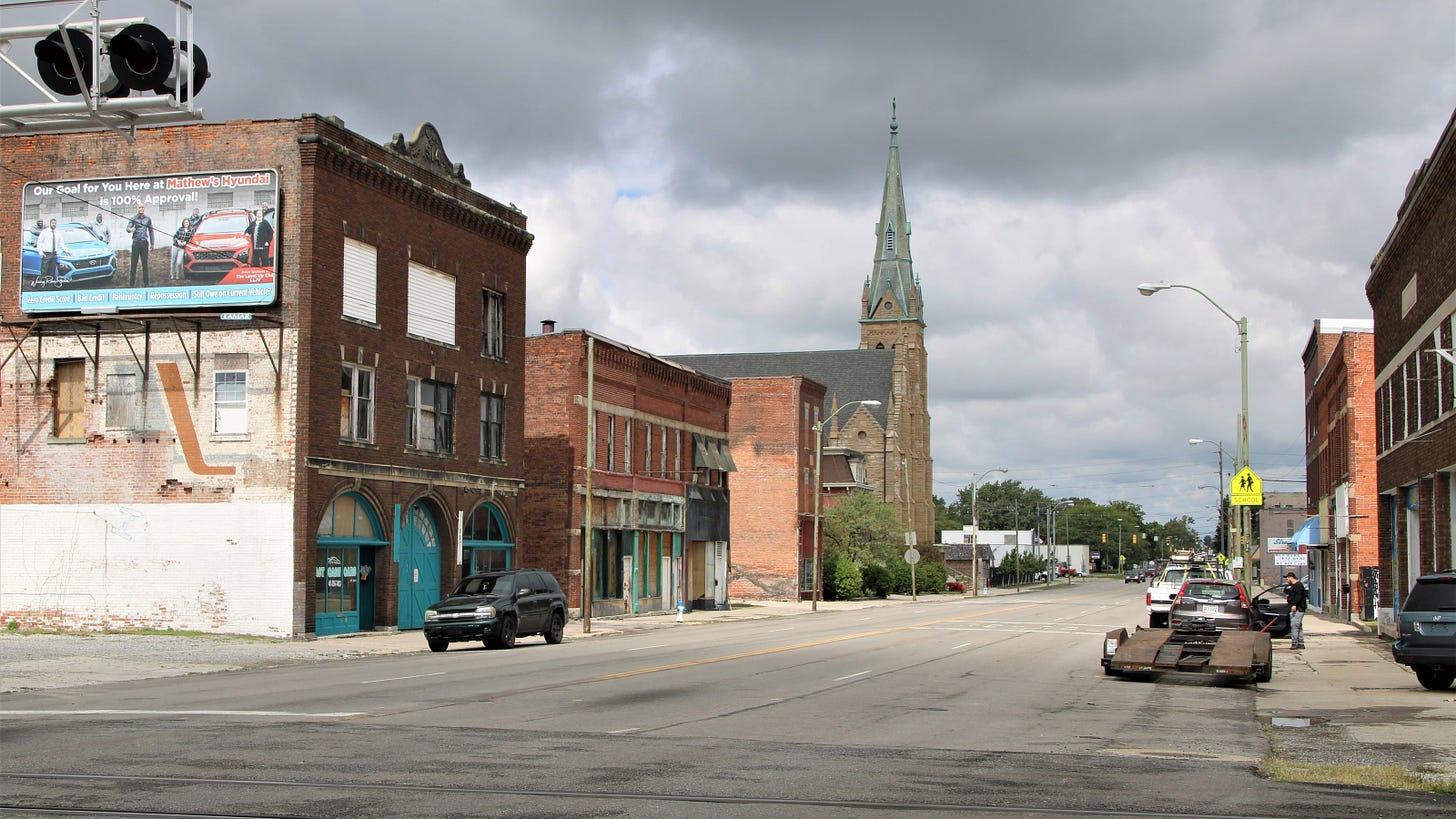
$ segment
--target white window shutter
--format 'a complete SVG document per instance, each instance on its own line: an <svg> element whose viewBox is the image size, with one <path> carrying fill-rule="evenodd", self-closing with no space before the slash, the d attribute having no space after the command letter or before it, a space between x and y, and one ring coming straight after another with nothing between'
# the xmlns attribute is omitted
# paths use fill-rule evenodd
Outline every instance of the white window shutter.
<svg viewBox="0 0 1456 819"><path fill-rule="evenodd" d="M445 344L455 345L455 279L449 275L412 262L409 267L408 308L408 333Z"/></svg>

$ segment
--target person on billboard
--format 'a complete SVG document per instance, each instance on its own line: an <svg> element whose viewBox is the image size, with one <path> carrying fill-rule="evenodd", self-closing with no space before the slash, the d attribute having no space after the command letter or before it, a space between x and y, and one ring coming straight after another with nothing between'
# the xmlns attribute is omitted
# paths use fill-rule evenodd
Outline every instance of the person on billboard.
<svg viewBox="0 0 1456 819"><path fill-rule="evenodd" d="M105 243L109 246L111 242L111 233L110 229L104 222L103 214L98 213L94 225L89 226L90 231L101 241Z"/></svg>
<svg viewBox="0 0 1456 819"><path fill-rule="evenodd" d="M249 232L252 248L251 256L249 264L256 267L268 266L271 253L271 244L273 237L273 228L270 222L265 219L264 209L258 208L250 216Z"/></svg>
<svg viewBox="0 0 1456 819"><path fill-rule="evenodd" d="M58 263L58 253L70 251L57 228L57 220L52 217L48 227L41 230L37 237L36 247L41 256L40 280L53 280L57 279Z"/></svg>
<svg viewBox="0 0 1456 819"><path fill-rule="evenodd" d="M195 208L191 217L184 217L173 234L169 279L175 281L184 278L183 264L185 257L185 249L195 232L197 226L202 220Z"/></svg>
<svg viewBox="0 0 1456 819"><path fill-rule="evenodd" d="M136 215L128 221L127 232L132 236L131 245L130 278L128 286L134 288L138 262L140 258L142 268L143 286L149 287L149 255L154 242L153 224L151 218L145 214L145 205L138 203Z"/></svg>

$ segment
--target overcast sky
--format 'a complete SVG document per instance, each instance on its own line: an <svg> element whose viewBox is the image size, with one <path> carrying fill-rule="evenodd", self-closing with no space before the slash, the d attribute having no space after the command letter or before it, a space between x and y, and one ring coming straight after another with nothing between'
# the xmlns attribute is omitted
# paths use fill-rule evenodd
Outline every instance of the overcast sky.
<svg viewBox="0 0 1456 819"><path fill-rule="evenodd" d="M1252 464L1268 491L1304 491L1302 352L1316 318L1369 318L1368 265L1390 231L1410 175L1429 154L1456 104L1456 2L1090 2L844 1L462 2L197 0L194 23L213 75L197 98L210 121L330 113L377 142L429 120L479 192L522 208L537 239L529 258L527 333L548 318L662 354L855 348L862 286L872 267L893 99L897 102L905 191L926 310L935 494L949 500L988 468L1053 495L1136 502L1156 521L1186 514L1212 532L1219 451L1186 440L1212 438L1234 453L1240 394L1236 325L1187 289L1140 297L1137 283L1162 280L1196 287L1249 324ZM172 7L164 0L106 0L103 19L142 13L172 33ZM1 8L0 26L57 19L63 11ZM30 101L3 67L3 103ZM30 42L10 56L28 65Z"/></svg>

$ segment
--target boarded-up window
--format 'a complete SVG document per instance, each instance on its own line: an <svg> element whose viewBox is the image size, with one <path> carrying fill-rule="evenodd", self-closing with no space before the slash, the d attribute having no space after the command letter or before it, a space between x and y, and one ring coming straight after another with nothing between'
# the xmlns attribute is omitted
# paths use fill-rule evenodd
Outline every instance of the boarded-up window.
<svg viewBox="0 0 1456 819"><path fill-rule="evenodd" d="M54 433L57 438L74 439L85 438L84 420L85 398L85 361L79 360L57 360L55 366L56 397L55 402Z"/></svg>
<svg viewBox="0 0 1456 819"><path fill-rule="evenodd" d="M343 281L343 316L372 323L376 323L377 285L377 248L349 238L344 240Z"/></svg>
<svg viewBox="0 0 1456 819"><path fill-rule="evenodd" d="M450 345L455 344L455 278L449 275L412 262L409 267L407 332L412 335Z"/></svg>
<svg viewBox="0 0 1456 819"><path fill-rule="evenodd" d="M137 391L138 377L136 373L112 373L107 376L106 389L106 427L112 429L136 429L139 412L139 396Z"/></svg>

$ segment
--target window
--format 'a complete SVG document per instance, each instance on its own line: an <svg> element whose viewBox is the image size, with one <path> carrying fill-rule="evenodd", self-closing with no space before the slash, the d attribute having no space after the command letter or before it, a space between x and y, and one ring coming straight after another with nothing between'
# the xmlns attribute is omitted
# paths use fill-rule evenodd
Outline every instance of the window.
<svg viewBox="0 0 1456 819"><path fill-rule="evenodd" d="M112 429L132 429L136 427L138 415L137 373L114 373L107 376L106 389L106 427Z"/></svg>
<svg viewBox="0 0 1456 819"><path fill-rule="evenodd" d="M409 266L407 321L407 332L412 335L449 345L455 345L455 278L449 275L412 262Z"/></svg>
<svg viewBox="0 0 1456 819"><path fill-rule="evenodd" d="M895 231L892 227L887 227L885 234L886 240L886 250L888 256L895 256L895 240L896 236Z"/></svg>
<svg viewBox="0 0 1456 819"><path fill-rule="evenodd" d="M85 438L84 413L85 403L84 360L56 360L55 365L55 397L53 430L55 438L72 439Z"/></svg>
<svg viewBox="0 0 1456 819"><path fill-rule="evenodd" d="M607 460L606 467L607 471L615 471L615 420L610 414L602 414L606 425L606 440Z"/></svg>
<svg viewBox="0 0 1456 819"><path fill-rule="evenodd" d="M377 248L351 239L344 239L342 316L376 324L377 318Z"/></svg>
<svg viewBox="0 0 1456 819"><path fill-rule="evenodd" d="M480 414L480 458L490 460L503 461L503 411L504 399L502 395L483 393L481 397Z"/></svg>
<svg viewBox="0 0 1456 819"><path fill-rule="evenodd" d="M453 386L445 383L410 376L408 380L406 445L423 451L447 453L453 452Z"/></svg>
<svg viewBox="0 0 1456 819"><path fill-rule="evenodd" d="M247 370L216 370L214 374L214 433L223 434L242 434L247 432L247 408L246 404L247 382Z"/></svg>
<svg viewBox="0 0 1456 819"><path fill-rule="evenodd" d="M645 474L651 474L653 466L653 427L651 423L645 423L644 427L643 442L644 455L643 456L643 470Z"/></svg>
<svg viewBox="0 0 1456 819"><path fill-rule="evenodd" d="M341 420L340 435L342 439L360 442L371 442L373 438L374 370L351 364L342 364L340 416Z"/></svg>
<svg viewBox="0 0 1456 819"><path fill-rule="evenodd" d="M632 446L632 439L633 421L629 418L624 419L623 454L622 463L624 472L629 473L633 473Z"/></svg>
<svg viewBox="0 0 1456 819"><path fill-rule="evenodd" d="M482 293L482 355L494 358L504 358L504 296L487 290Z"/></svg>
<svg viewBox="0 0 1456 819"><path fill-rule="evenodd" d="M1402 290L1401 297L1401 316L1405 317L1414 306L1417 300L1417 277L1413 275Z"/></svg>

